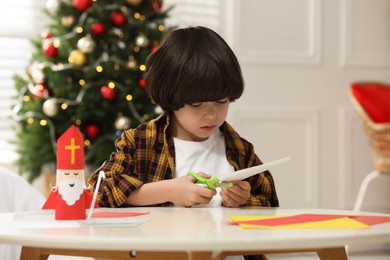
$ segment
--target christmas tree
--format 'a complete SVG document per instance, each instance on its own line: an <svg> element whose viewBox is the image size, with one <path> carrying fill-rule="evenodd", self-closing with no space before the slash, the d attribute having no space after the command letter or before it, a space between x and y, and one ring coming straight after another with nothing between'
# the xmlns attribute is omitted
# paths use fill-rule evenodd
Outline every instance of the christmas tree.
<svg viewBox="0 0 390 260"><path fill-rule="evenodd" d="M45 12L50 18L49 26L42 34L32 41L35 49L25 75L15 75L15 84L18 94L13 111L15 122L16 138L15 142L19 156L17 163L22 174L26 174L30 182L40 175L45 164L56 162L56 142L58 137L72 125L76 125L83 135L85 142L85 159L87 164L97 167L115 150L114 141L122 132L158 115L162 110L152 104L144 89L144 80L145 62L148 55L158 48L158 44L167 29L164 22L170 9L162 10L162 0L47 0Z"/></svg>

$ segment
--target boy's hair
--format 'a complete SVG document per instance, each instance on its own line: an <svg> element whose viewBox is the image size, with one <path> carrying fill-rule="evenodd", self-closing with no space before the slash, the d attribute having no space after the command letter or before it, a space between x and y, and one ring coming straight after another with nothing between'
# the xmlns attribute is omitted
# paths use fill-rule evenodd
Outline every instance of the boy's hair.
<svg viewBox="0 0 390 260"><path fill-rule="evenodd" d="M189 27L175 30L167 34L158 50L149 56L146 63L145 87L147 92L151 99L165 111L169 112L177 110L181 108L186 104L214 101L227 98L231 101L238 99L243 94L244 84L240 66L236 57L231 49L221 36L210 29L203 27Z"/></svg>

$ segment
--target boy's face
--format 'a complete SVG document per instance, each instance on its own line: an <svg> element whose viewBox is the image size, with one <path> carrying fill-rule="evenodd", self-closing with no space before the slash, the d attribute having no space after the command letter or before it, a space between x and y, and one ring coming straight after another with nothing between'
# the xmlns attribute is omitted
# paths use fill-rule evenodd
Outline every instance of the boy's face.
<svg viewBox="0 0 390 260"><path fill-rule="evenodd" d="M210 102L195 103L189 105L187 104L182 108L173 112L174 116L173 121L170 128L172 135L180 139L190 141L204 141L222 125L226 118L230 101L228 98Z"/></svg>

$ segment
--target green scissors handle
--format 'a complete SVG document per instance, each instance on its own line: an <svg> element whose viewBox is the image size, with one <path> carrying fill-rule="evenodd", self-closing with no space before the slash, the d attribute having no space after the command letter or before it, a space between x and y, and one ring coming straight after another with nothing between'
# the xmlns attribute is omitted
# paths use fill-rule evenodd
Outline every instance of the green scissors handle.
<svg viewBox="0 0 390 260"><path fill-rule="evenodd" d="M203 177L198 174L193 172L189 172L187 175L193 176L197 181L197 184L204 184L210 189L214 189L218 187L231 187L232 185L232 183L231 182L227 183L221 183L219 179L217 177L213 177L209 179Z"/></svg>

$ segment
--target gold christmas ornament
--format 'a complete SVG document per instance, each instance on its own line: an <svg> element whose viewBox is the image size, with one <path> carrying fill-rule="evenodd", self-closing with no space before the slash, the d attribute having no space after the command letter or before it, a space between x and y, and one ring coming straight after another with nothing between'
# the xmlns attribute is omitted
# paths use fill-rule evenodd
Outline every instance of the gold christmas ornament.
<svg viewBox="0 0 390 260"><path fill-rule="evenodd" d="M137 6L143 1L141 0L126 0L126 4L127 3L133 6Z"/></svg>
<svg viewBox="0 0 390 260"><path fill-rule="evenodd" d="M87 60L87 56L79 50L73 50L69 55L68 60L69 62L78 67L80 67L86 64L88 59Z"/></svg>
<svg viewBox="0 0 390 260"><path fill-rule="evenodd" d="M130 55L129 58L127 65L128 68L131 69L136 69L138 66L138 64L134 57L135 56Z"/></svg>
<svg viewBox="0 0 390 260"><path fill-rule="evenodd" d="M65 16L61 18L61 24L66 27L70 27L74 24L75 20L75 17L72 15L68 15L70 16Z"/></svg>

